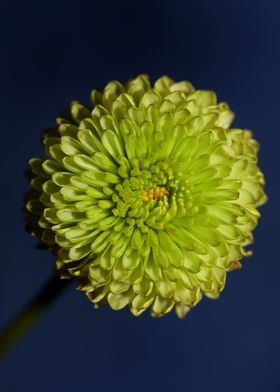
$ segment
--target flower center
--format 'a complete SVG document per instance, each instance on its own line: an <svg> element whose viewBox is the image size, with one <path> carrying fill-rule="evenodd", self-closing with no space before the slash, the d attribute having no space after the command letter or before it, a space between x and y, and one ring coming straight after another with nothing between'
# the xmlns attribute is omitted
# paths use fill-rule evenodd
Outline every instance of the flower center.
<svg viewBox="0 0 280 392"><path fill-rule="evenodd" d="M141 197L143 201L158 200L162 199L164 196L168 196L169 194L168 190L163 186L157 186L157 187L149 189L148 191L145 191L141 193Z"/></svg>
<svg viewBox="0 0 280 392"><path fill-rule="evenodd" d="M162 230L166 223L177 217L184 217L190 208L192 203L188 181L184 179L179 167L176 167L176 177L173 169L174 163L171 165L165 162L161 162L153 163L147 160L142 160L134 159L130 161L123 159L120 163L119 173L123 180L115 185L111 200L114 204L112 212L115 217L124 218L129 226L137 226L141 229L142 233L146 233L151 228L158 230Z"/></svg>

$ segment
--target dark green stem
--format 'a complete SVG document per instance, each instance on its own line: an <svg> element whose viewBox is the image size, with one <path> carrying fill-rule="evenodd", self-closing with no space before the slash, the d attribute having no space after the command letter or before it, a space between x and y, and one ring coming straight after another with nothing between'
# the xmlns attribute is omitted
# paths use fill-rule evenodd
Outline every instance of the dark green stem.
<svg viewBox="0 0 280 392"><path fill-rule="evenodd" d="M43 288L38 293L30 303L15 317L15 319L10 322L4 330L0 332L0 358L2 358L7 352L39 318L43 313L69 285L72 280L70 279L61 279L56 276L52 276Z"/></svg>

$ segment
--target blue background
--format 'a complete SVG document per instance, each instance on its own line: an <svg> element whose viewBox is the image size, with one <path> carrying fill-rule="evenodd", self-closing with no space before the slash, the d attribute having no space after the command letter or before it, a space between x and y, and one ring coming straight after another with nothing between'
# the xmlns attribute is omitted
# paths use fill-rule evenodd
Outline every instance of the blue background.
<svg viewBox="0 0 280 392"><path fill-rule="evenodd" d="M42 154L38 142L42 130L53 125L57 112L75 98L87 102L91 88L98 87L113 79L125 80L139 73L150 73L152 80L165 73L177 80L188 79L198 88L216 90L219 98L228 102L237 115L235 126L252 129L261 144L260 164L266 176L269 203L262 208L262 218L255 232L254 256L246 261L242 270L229 274L226 288L220 300L214 301L205 299L182 321L172 314L160 319L151 319L148 313L136 319L127 310L114 312L105 308L95 311L82 293L76 292L73 285L7 356L0 366L0 388L2 392L98 391L146 391L275 392L280 391L280 349L279 278L280 272L279 249L279 174L280 2L276 0L212 0L134 1L63 1L3 2L0 7L1 59L0 63L1 139L1 257L0 288L0 328L4 325L40 287L52 271L52 255L34 248L36 241L25 233L21 209L23 193L28 187L23 174L28 158Z"/></svg>

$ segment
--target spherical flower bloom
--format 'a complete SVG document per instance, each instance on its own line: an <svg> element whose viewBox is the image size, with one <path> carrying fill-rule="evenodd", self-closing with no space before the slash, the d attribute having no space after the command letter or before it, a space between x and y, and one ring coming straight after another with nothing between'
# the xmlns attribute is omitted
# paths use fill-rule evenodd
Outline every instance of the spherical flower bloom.
<svg viewBox="0 0 280 392"><path fill-rule="evenodd" d="M176 82L164 75L152 85L146 75L141 75L124 85L114 80L101 91L93 90L91 94L92 107L87 107L75 101L71 105L69 119L59 118L57 128L47 132L43 140L47 159L30 159L33 176L31 183L34 190L27 205L30 215L32 231L55 253L57 269L62 276L78 277L79 285L96 307L106 302L115 310L121 309L128 305L133 315L139 315L150 306L152 315L159 316L170 312L173 307L181 318L202 299L202 295L216 299L224 288L227 272L240 267L242 257L251 254L244 248L252 242L252 232L260 215L256 208L267 200L263 191L264 177L257 165L258 143L252 138L251 131L229 128L234 116L226 103L217 103L215 93L211 91L195 90L188 81Z"/></svg>

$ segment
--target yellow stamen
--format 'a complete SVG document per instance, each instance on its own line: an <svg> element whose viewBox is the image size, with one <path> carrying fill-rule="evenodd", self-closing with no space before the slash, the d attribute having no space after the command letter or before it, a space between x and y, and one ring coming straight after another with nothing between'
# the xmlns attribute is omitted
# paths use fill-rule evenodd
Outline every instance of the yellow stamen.
<svg viewBox="0 0 280 392"><path fill-rule="evenodd" d="M164 197L164 196L168 196L169 192L168 191L165 187L159 186L158 187L152 188L147 191L144 191L141 193L141 197L143 201L158 200Z"/></svg>

